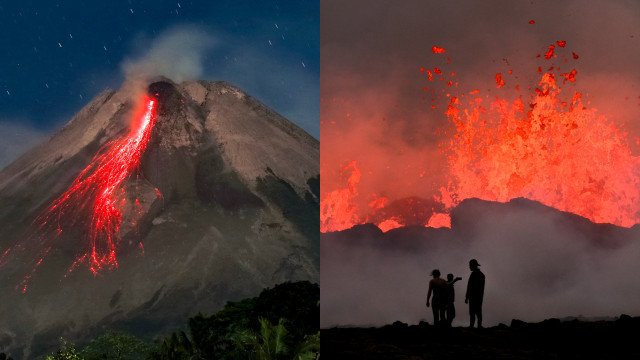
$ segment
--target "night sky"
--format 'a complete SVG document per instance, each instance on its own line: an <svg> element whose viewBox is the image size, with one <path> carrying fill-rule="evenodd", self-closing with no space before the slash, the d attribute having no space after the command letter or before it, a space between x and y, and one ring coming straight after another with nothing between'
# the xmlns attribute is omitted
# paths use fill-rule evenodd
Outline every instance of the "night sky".
<svg viewBox="0 0 640 360"><path fill-rule="evenodd" d="M196 52L195 59L187 64L198 69L186 73L204 80L226 80L238 86L299 125L315 137L319 137L319 7L318 1L162 1L141 1L129 0L101 2L45 1L3 2L0 6L0 48L4 49L0 61L0 168L64 124L93 97L106 88L118 89L124 79L124 64L142 58L155 45L174 41L171 46Z"/></svg>

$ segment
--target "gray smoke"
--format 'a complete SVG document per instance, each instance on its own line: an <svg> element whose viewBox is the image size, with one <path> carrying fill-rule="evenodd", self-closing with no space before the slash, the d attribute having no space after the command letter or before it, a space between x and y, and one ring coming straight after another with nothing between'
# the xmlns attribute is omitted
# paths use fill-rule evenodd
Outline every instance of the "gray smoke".
<svg viewBox="0 0 640 360"><path fill-rule="evenodd" d="M203 63L207 52L215 46L216 42L214 37L201 28L193 25L184 25L167 29L156 38L151 40L145 37L141 37L133 43L142 48L147 49L144 53L138 54L129 59L124 60L121 66L127 80L136 79L146 79L158 76L164 76L178 83L187 80L201 78L204 72Z"/></svg>
<svg viewBox="0 0 640 360"><path fill-rule="evenodd" d="M353 238L344 233L323 235L322 241L321 284L321 326L348 325L383 325L398 320L412 324L424 320L432 322L431 310L425 307L427 288L431 270L437 268L445 275L450 272L464 278L456 286L456 325L468 325L468 309L464 302L464 294L469 274L468 261L476 257L486 277L484 312L485 324L490 326L516 318L528 321L538 321L553 317L583 316L588 317L617 316L621 314L640 315L640 284L635 278L640 269L640 227L629 229L592 225L579 221L572 215L535 206L516 207L509 203L501 208L483 207L466 212L462 223L452 231L442 230L430 234L392 231L381 237L370 234Z"/></svg>

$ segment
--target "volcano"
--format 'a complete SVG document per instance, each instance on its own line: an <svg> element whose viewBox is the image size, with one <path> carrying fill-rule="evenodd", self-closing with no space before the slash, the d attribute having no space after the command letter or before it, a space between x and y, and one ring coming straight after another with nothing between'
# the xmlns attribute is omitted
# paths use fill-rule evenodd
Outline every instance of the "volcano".
<svg viewBox="0 0 640 360"><path fill-rule="evenodd" d="M81 341L107 328L125 330L146 337L175 330L189 316L217 311L228 301L257 295L263 288L286 281L302 280L319 281L319 142L298 127L233 85L223 82L190 81L177 84L163 77L142 87L127 83L119 91L103 91L54 135L0 171L0 292L0 348L27 358L46 352L63 337ZM148 101L144 117L136 110L142 98Z"/></svg>

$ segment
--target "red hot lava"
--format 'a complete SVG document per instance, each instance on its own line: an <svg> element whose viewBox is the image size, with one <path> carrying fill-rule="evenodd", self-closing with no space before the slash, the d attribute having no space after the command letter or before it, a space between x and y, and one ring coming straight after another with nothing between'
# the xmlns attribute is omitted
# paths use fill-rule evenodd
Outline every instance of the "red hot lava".
<svg viewBox="0 0 640 360"><path fill-rule="evenodd" d="M95 275L103 269L115 269L118 265L116 255L119 239L119 234L123 218L122 211L127 202L125 195L124 183L138 167L151 135L156 119L156 99L144 95L133 114L132 126L128 134L105 144L76 178L67 190L56 199L52 203L35 221L44 244L48 244L40 253L33 271L23 280L22 291L26 291L26 284L51 248L51 243L66 232L84 225L85 240L79 250L79 254L68 271L71 271L80 264L86 264L91 272Z"/></svg>
<svg viewBox="0 0 640 360"><path fill-rule="evenodd" d="M494 201L506 201L518 197L525 197L559 209L577 214L596 222L605 222L628 227L640 222L640 157L632 152L629 135L617 124L583 102L581 93L562 86L572 86L576 81L577 69L562 73L558 64L537 66L540 79L529 95L520 93L520 86L507 87L502 72L495 75L496 85L504 95L489 97L476 90L456 95L445 89L448 104L445 113L451 128L440 131L444 135L440 144L443 158L438 160L447 163L446 179L438 194L433 194L433 198L441 207L431 205L432 215L423 216L425 226L450 226L449 211L466 198L478 198ZM342 170L349 183L347 188L324 192L321 202L321 232L342 230L361 223L372 222L385 231L397 227L407 225L401 214L391 212L393 183L377 191L385 194L384 201L372 201L368 209L356 207L358 197L377 199L375 194L361 194L357 185L364 176L374 175L372 171L360 172L354 160ZM549 46L542 62L553 62L567 46L567 41L560 40ZM564 65L571 58L576 61L579 57L572 51L569 58L561 58ZM443 68L441 82L449 84L444 74L455 73ZM387 217L371 217L371 211ZM425 157L424 162L435 161Z"/></svg>

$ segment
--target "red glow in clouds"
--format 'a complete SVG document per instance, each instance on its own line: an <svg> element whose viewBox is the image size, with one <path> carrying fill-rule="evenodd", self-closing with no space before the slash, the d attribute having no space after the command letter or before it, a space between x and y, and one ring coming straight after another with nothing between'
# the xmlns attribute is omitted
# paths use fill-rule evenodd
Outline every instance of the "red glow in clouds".
<svg viewBox="0 0 640 360"><path fill-rule="evenodd" d="M68 231L77 231L77 227L84 226L84 240L79 250L79 254L71 267L70 271L80 264L86 264L91 272L95 275L104 268L113 269L118 267L116 252L122 220L122 209L127 202L123 183L138 167L149 140L156 118L156 100L145 95L134 112L131 131L125 136L106 143L65 192L57 198L35 222L38 226L41 238L47 243ZM23 282L22 290L26 292L26 284L51 248L50 244L41 251L35 267Z"/></svg>
<svg viewBox="0 0 640 360"><path fill-rule="evenodd" d="M438 101L449 103L444 112L450 126L433 132L439 139L440 154L415 160L426 164L437 161L447 164L439 191L429 199L412 198L400 185L383 181L394 168L360 169L358 165L373 162L365 156L350 162L342 168L342 183L348 183L348 187L324 192L321 199L321 232L343 230L362 223L374 223L384 231L407 225L419 225L435 227L450 227L449 211L464 200L471 198L505 202L518 197L528 198L563 211L574 213L596 222L628 227L640 222L640 156L632 152L631 140L622 127L591 107L572 86L576 83L577 70L560 69L554 62L566 50L567 41L559 40L556 47L550 44L541 64L536 64L539 81L527 94L519 94L520 85L506 86L501 72L494 76L498 94L487 97L478 90L453 93L447 86ZM370 179L382 179L367 193L357 187ZM568 57L559 59L564 64L579 57L570 51ZM442 68L443 77L453 69ZM326 174L332 174L331 170L321 169Z"/></svg>

